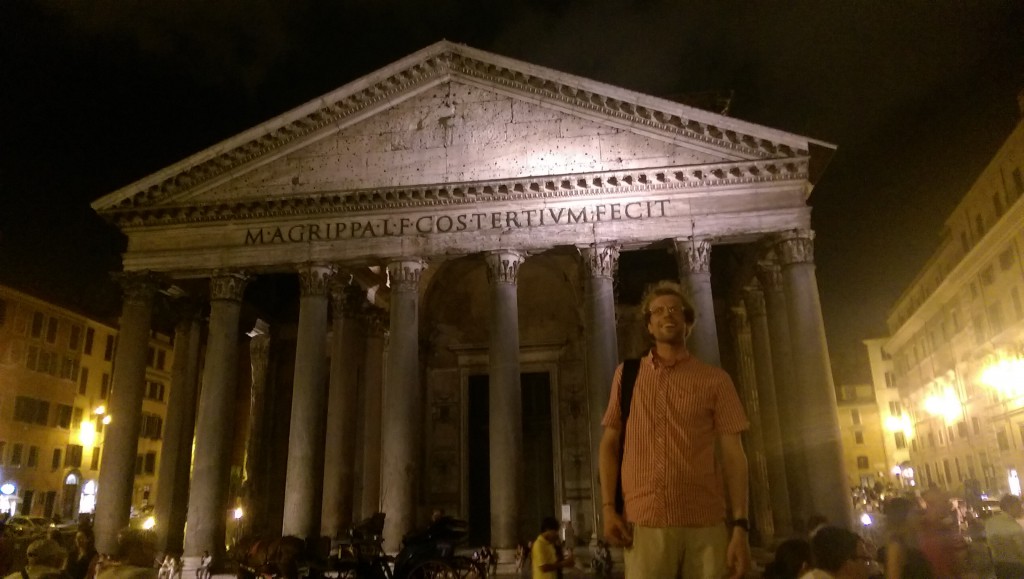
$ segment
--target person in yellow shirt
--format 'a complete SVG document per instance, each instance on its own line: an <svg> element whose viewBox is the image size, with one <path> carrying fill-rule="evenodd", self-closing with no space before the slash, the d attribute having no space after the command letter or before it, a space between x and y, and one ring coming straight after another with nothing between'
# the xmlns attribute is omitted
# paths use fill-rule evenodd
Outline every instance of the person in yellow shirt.
<svg viewBox="0 0 1024 579"><path fill-rule="evenodd" d="M561 569L570 568L574 566L574 558L571 551L563 559L560 555L560 548L558 541L559 522L553 517L545 517L541 524L541 533L534 542L531 552L532 574L532 579L556 579L562 576Z"/></svg>

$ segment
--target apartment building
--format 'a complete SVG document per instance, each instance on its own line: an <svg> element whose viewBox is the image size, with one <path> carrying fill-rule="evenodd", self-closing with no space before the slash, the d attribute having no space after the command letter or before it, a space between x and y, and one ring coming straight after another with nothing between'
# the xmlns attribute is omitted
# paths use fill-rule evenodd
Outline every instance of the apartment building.
<svg viewBox="0 0 1024 579"><path fill-rule="evenodd" d="M871 487L878 483L887 483L887 459L884 448L882 425L873 387L869 384L837 386L837 402L844 459L849 487Z"/></svg>
<svg viewBox="0 0 1024 579"><path fill-rule="evenodd" d="M102 452L104 424L114 419L107 411L118 329L8 287L0 286L0 511L69 519L94 510ZM156 477L170 377L172 346L169 337L153 334L150 343L141 428L138 455L134 475L133 507L140 508L152 503L157 484Z"/></svg>
<svg viewBox="0 0 1024 579"><path fill-rule="evenodd" d="M947 219L939 247L890 311L888 325L891 337L883 346L891 355L895 381L904 408L910 419L910 461L920 486L938 485L957 493L976 486L982 491L994 495L1009 491L1020 493L1019 475L1024 472L1024 300L1024 130L1024 121L1019 123Z"/></svg>

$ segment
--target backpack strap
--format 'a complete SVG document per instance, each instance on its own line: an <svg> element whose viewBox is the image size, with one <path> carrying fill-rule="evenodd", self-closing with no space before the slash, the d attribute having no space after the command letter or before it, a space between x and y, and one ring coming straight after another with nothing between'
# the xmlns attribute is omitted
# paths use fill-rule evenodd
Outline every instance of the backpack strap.
<svg viewBox="0 0 1024 579"><path fill-rule="evenodd" d="M619 468L619 474L616 487L615 500L615 511L621 515L624 511L624 500L622 492L622 462L625 446L626 424L630 413L632 396L635 384L639 372L640 358L624 359L620 385L620 400L621 428L619 438L620 445Z"/></svg>

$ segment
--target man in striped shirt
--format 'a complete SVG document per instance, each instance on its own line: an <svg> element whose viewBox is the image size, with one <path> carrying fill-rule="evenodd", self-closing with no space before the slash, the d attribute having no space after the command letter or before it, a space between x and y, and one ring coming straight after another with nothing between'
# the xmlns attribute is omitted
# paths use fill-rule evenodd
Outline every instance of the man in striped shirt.
<svg viewBox="0 0 1024 579"><path fill-rule="evenodd" d="M599 457L605 540L625 548L626 579L657 578L714 579L743 576L750 567L747 514L748 468L740 434L750 426L728 373L695 359L687 350L686 342L695 322L694 308L677 283L659 282L645 295L641 310L655 346L641 360L625 428L625 448L621 448L620 435L623 425L620 408L622 365L615 372L610 400L602 422L604 428ZM620 472L620 452L624 513L615 512L615 494ZM721 464L716 464L715 443L720 447ZM726 491L730 513L726 512Z"/></svg>

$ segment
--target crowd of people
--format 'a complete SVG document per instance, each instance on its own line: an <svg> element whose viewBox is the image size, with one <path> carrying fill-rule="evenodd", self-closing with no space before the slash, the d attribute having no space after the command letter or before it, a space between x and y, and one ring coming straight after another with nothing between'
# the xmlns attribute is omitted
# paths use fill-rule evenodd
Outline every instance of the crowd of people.
<svg viewBox="0 0 1024 579"><path fill-rule="evenodd" d="M54 529L44 538L35 539L28 544L25 550L25 564L19 567L16 563L17 555L13 540L7 536L5 525L0 521L0 577L7 579L157 579L156 553L152 537L146 532L133 529L125 529L119 534L116 552L104 556L97 552L91 527L87 525L80 526L74 535L71 549L65 549L65 542L60 532Z"/></svg>

